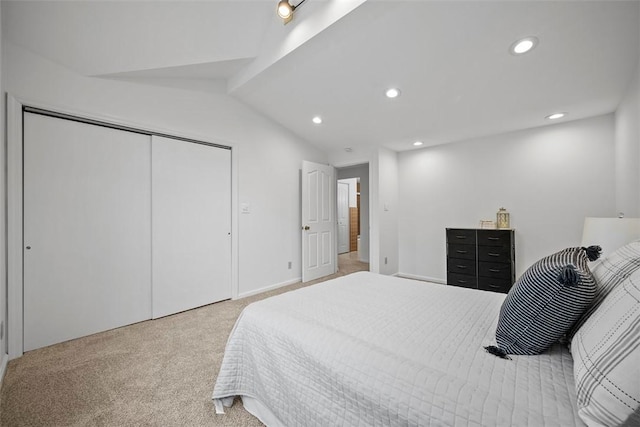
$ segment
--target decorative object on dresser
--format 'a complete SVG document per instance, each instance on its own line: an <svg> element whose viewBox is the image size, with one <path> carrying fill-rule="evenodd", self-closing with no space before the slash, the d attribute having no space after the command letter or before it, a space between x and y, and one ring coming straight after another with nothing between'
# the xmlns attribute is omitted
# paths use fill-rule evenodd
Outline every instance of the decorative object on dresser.
<svg viewBox="0 0 640 427"><path fill-rule="evenodd" d="M497 292L508 293L515 280L515 238L513 229L503 230L446 228L447 246L447 284L451 285Z"/></svg>
<svg viewBox="0 0 640 427"><path fill-rule="evenodd" d="M496 223L495 221L491 220L480 220L480 229L495 229L497 228Z"/></svg>
<svg viewBox="0 0 640 427"><path fill-rule="evenodd" d="M510 227L510 215L504 207L501 207L497 213L496 218L496 222L498 230L499 229L509 229Z"/></svg>

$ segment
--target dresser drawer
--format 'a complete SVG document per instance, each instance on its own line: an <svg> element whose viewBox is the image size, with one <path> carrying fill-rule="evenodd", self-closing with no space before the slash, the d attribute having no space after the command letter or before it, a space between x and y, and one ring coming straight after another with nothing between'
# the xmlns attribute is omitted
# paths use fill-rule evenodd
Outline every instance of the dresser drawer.
<svg viewBox="0 0 640 427"><path fill-rule="evenodd" d="M501 279L505 279L506 280L511 279L512 273L512 269L511 264L498 263L486 262L478 262L478 276L485 277Z"/></svg>
<svg viewBox="0 0 640 427"><path fill-rule="evenodd" d="M480 277L478 280L478 289L496 292L508 293L512 285L511 280L507 279L499 279L484 277Z"/></svg>
<svg viewBox="0 0 640 427"><path fill-rule="evenodd" d="M450 244L467 244L476 245L476 229L447 229L446 232L447 242Z"/></svg>
<svg viewBox="0 0 640 427"><path fill-rule="evenodd" d="M475 276L471 276L460 274L452 273L448 273L447 278L447 284L461 287L472 288L476 289L477 285L477 280Z"/></svg>
<svg viewBox="0 0 640 427"><path fill-rule="evenodd" d="M497 246L510 246L512 241L511 236L511 230L477 230L477 239L478 245Z"/></svg>
<svg viewBox="0 0 640 427"><path fill-rule="evenodd" d="M452 258L465 259L475 260L476 256L476 245L454 244L449 243L447 246L447 251L448 257Z"/></svg>
<svg viewBox="0 0 640 427"><path fill-rule="evenodd" d="M475 259L464 259L448 258L447 263L447 268L448 272L468 275L476 277L476 264Z"/></svg>
<svg viewBox="0 0 640 427"><path fill-rule="evenodd" d="M509 246L478 246L478 260L482 261L504 263L509 263L513 260L511 258L512 252L512 248Z"/></svg>

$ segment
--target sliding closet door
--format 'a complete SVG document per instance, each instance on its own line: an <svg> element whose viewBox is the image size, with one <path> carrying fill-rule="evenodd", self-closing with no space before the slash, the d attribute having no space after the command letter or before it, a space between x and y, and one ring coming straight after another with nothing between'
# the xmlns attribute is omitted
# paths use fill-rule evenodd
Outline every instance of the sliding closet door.
<svg viewBox="0 0 640 427"><path fill-rule="evenodd" d="M152 219L153 319L229 298L231 294L231 150L155 136L152 139Z"/></svg>
<svg viewBox="0 0 640 427"><path fill-rule="evenodd" d="M150 231L151 227L150 196L151 192L150 137L143 135L25 112L24 122L24 351L148 319L151 315Z"/></svg>

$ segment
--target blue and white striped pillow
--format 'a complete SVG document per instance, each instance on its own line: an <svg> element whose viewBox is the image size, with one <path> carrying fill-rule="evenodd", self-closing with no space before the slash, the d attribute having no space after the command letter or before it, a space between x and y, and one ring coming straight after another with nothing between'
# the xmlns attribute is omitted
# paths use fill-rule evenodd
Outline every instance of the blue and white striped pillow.
<svg viewBox="0 0 640 427"><path fill-rule="evenodd" d="M511 289L502 305L496 332L496 338L499 349L506 354L527 355L540 354L561 338L584 312L592 302L596 292L596 284L588 266L587 248L575 248L566 249L541 259L524 272Z"/></svg>
<svg viewBox="0 0 640 427"><path fill-rule="evenodd" d="M579 417L589 426L594 425L640 425L640 270L637 270L612 290L576 333L571 341Z"/></svg>

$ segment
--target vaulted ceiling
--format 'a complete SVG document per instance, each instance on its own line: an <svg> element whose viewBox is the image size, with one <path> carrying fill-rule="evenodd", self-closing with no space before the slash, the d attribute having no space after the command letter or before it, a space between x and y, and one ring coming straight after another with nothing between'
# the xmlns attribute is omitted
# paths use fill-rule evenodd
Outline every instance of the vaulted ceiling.
<svg viewBox="0 0 640 427"><path fill-rule="evenodd" d="M559 110L570 114L564 120L580 119L615 111L638 67L640 46L640 1L479 1L307 0L296 11L293 21L284 26L275 13L276 0L214 0L194 2L182 1L2 1L3 38L86 76L229 94L323 149L368 145L384 146L400 151L414 148L412 143L418 139L426 146L550 124L544 117ZM533 51L516 57L507 51L514 40L533 35L540 41ZM383 96L388 87L400 87L401 95L393 100ZM317 114L324 120L319 126L310 121Z"/></svg>

